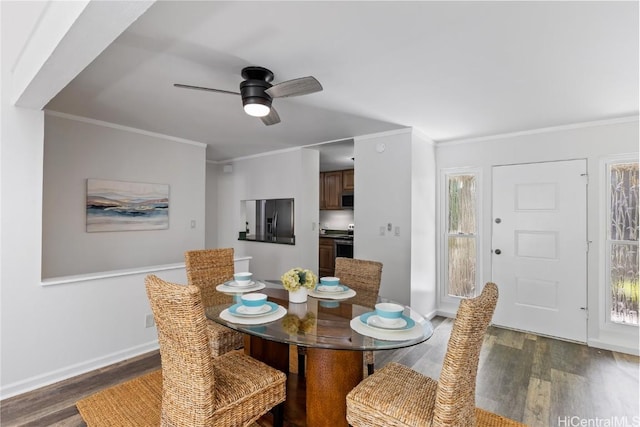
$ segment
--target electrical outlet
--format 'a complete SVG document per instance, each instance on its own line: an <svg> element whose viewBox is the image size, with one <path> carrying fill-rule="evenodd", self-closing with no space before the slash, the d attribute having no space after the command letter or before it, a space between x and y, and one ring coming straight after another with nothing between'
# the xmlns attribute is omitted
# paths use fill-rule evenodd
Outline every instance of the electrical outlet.
<svg viewBox="0 0 640 427"><path fill-rule="evenodd" d="M150 328L155 326L155 320L153 314L147 314L145 318L145 328Z"/></svg>
<svg viewBox="0 0 640 427"><path fill-rule="evenodd" d="M195 220L191 220L190 225L191 229L195 229L196 227L196 222Z"/></svg>
<svg viewBox="0 0 640 427"><path fill-rule="evenodd" d="M398 226L396 226L394 232L395 236L400 236L400 227Z"/></svg>

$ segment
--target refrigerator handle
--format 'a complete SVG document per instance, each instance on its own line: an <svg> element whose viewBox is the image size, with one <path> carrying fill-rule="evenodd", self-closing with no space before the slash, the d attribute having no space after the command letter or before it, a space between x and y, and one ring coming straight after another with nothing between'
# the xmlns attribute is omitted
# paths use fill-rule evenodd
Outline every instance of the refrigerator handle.
<svg viewBox="0 0 640 427"><path fill-rule="evenodd" d="M278 212L277 209L274 213L273 228L273 236L276 237L277 237L277 226L278 216Z"/></svg>

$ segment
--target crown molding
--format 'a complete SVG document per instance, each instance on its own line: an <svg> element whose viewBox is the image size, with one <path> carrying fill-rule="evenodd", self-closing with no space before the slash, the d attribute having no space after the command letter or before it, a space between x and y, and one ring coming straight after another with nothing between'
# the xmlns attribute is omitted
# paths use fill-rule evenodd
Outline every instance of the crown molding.
<svg viewBox="0 0 640 427"><path fill-rule="evenodd" d="M415 128L409 127L404 128L371 134L362 135L354 137L353 139L358 141L377 138L397 135L402 134L412 133Z"/></svg>
<svg viewBox="0 0 640 427"><path fill-rule="evenodd" d="M140 129L116 124L95 119L49 110L45 110L45 115L53 116L75 121L119 130L143 135L180 143L185 144L192 145L206 149L207 145L208 144L200 142L172 136Z"/></svg>
<svg viewBox="0 0 640 427"><path fill-rule="evenodd" d="M430 145L435 146L436 142L425 133L421 130L416 128L412 128L412 134Z"/></svg>
<svg viewBox="0 0 640 427"><path fill-rule="evenodd" d="M627 116L618 118L570 124L522 131L472 138L456 140L436 141L436 146L445 146L465 144L478 143L497 140L545 133L549 133L570 130L592 127L598 126L602 126L639 121L639 115Z"/></svg>

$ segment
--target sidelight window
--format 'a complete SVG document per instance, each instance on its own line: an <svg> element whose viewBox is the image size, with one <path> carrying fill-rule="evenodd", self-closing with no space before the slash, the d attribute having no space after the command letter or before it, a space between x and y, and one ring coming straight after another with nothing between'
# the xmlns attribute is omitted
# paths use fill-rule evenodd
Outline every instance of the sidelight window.
<svg viewBox="0 0 640 427"><path fill-rule="evenodd" d="M607 163L608 212L607 219L607 281L609 312L609 320L614 323L627 324L638 326L639 273L638 238L638 223L639 175L638 162L620 160Z"/></svg>
<svg viewBox="0 0 640 427"><path fill-rule="evenodd" d="M478 250L477 232L478 228L477 173L445 173L444 179L445 207L445 216L446 220L444 240L446 258L444 269L445 276L444 295L456 297L474 297L477 292Z"/></svg>

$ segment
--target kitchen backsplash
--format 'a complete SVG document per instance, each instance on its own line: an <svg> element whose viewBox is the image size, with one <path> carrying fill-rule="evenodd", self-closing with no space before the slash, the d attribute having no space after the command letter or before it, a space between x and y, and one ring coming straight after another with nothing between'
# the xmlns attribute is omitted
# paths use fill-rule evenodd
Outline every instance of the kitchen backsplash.
<svg viewBox="0 0 640 427"><path fill-rule="evenodd" d="M319 215L320 225L320 229L343 230L347 230L349 224L354 224L354 210L321 210Z"/></svg>

